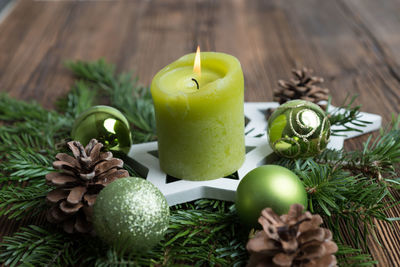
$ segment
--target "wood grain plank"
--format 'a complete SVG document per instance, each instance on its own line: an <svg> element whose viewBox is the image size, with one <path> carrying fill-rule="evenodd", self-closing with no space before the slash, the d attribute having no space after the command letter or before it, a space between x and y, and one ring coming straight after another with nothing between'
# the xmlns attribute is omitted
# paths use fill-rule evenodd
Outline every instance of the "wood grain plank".
<svg viewBox="0 0 400 267"><path fill-rule="evenodd" d="M400 11L400 2L398 1L361 1L357 0L345 1L342 0L338 2L343 6L343 9L353 18L356 23L374 42L375 50L384 61L386 65L397 79L400 80L400 37L398 33L398 26L400 23L400 18L398 15Z"/></svg>

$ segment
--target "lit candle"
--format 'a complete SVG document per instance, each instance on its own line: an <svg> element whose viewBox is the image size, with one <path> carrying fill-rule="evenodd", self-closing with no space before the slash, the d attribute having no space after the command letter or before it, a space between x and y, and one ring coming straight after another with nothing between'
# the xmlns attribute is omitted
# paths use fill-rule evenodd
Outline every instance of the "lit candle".
<svg viewBox="0 0 400 267"><path fill-rule="evenodd" d="M195 53L186 55L169 65L156 74L151 85L151 91L155 107L158 142L158 150L160 165L163 171L174 177L187 180L210 180L226 176L238 170L244 161L245 155L244 132L244 114L243 110L244 94L244 82L240 62L233 56L221 53L210 52L200 53L199 47L195 56Z"/></svg>

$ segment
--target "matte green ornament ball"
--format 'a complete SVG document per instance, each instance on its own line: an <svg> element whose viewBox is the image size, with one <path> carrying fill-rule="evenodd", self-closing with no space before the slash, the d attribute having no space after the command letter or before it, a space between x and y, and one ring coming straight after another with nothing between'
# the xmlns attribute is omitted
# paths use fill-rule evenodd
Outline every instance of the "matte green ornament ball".
<svg viewBox="0 0 400 267"><path fill-rule="evenodd" d="M296 174L286 168L276 165L264 165L249 172L240 182L236 194L236 206L237 212L242 221L249 226L256 226L261 211L265 208L270 207L279 215L287 213L291 205L295 203L302 204L306 209L307 205L307 194L303 184Z"/></svg>
<svg viewBox="0 0 400 267"><path fill-rule="evenodd" d="M99 194L94 205L93 218L93 223L95 231L100 238L109 244L113 244L131 251L144 251L150 249L162 239L168 228L169 222L169 207L165 198L161 192L150 182L141 178L130 177L116 180L103 189Z"/></svg>
<svg viewBox="0 0 400 267"><path fill-rule="evenodd" d="M100 105L92 107L85 111L75 120L71 134L72 139L81 142L84 146L88 144L90 140L94 138L105 145L105 148L109 150L118 151L128 153L132 143L130 130L128 121L122 113L113 107Z"/></svg>
<svg viewBox="0 0 400 267"><path fill-rule="evenodd" d="M296 158L316 156L324 150L329 142L330 134L330 122L324 111L317 104L302 100L292 100L282 105L275 110L268 120L268 134L270 146L278 155L289 158Z"/></svg>

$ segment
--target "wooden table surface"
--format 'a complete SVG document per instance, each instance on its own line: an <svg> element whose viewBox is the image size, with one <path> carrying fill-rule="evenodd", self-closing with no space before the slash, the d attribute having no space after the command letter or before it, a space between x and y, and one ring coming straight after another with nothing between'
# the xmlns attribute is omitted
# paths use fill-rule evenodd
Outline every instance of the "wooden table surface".
<svg viewBox="0 0 400 267"><path fill-rule="evenodd" d="M141 1L137 0L95 1L54 0L44 1L18 0L12 11L0 23L0 89L19 99L30 100L34 99L50 109L57 98L65 94L72 82L71 74L63 67L63 62L68 59L94 60L102 57L117 65L118 70L134 70L141 83L149 85L154 74L161 68L184 54L194 51L198 43L204 51L219 51L235 55L241 62L245 78L245 101L271 101L277 80L289 78L292 67L307 66L326 79L325 85L330 88L334 103L340 104L348 92L361 94L357 102L363 105L363 110L382 115L385 123L389 121L392 112L399 113L400 80L400 0L337 0L333 1L309 0L223 0L195 1L175 0ZM394 223L392 228L386 223L376 222L378 238L382 245L370 238L369 250L381 266L400 266L400 223ZM0 235L6 235L33 221L16 222L2 218L0 222ZM365 137L347 141L346 148L358 149ZM400 207L396 207L387 212L389 217L400 217Z"/></svg>

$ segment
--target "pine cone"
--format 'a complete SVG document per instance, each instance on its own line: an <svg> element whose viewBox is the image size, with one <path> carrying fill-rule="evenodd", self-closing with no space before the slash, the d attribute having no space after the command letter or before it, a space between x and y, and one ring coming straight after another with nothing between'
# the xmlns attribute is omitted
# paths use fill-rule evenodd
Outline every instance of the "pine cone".
<svg viewBox="0 0 400 267"><path fill-rule="evenodd" d="M293 204L287 214L279 216L269 208L263 210L258 221L264 229L257 232L254 237L249 240L246 247L251 254L249 262L247 266L255 266L259 267L266 266L326 267L337 266L336 258L333 254L337 251L338 247L332 240L332 233L328 229L320 227L323 221L320 215L313 215L309 212L302 213L304 208L301 204Z"/></svg>
<svg viewBox="0 0 400 267"><path fill-rule="evenodd" d="M46 175L46 179L49 184L56 186L57 188L48 193L47 198L48 202L51 203L51 207L48 211L47 216L48 221L52 223L62 223L65 231L69 233L77 232L84 233L91 232L92 228L91 219L93 206L97 196L102 189L110 183L117 179L129 176L128 172L122 169L123 163L122 159L114 158L111 152L100 152L104 144L99 143L96 139L92 139L85 148L78 141L72 141L67 143L74 157L64 153L60 153L56 155L57 161L53 162L53 167L62 172L53 172Z"/></svg>
<svg viewBox="0 0 400 267"><path fill-rule="evenodd" d="M274 101L278 102L282 104L290 100L300 99L312 102L317 104L323 100L328 100L329 89L320 87L317 85L323 83L324 79L320 77L312 76L313 70L304 67L300 70L293 69L292 72L296 78L289 81L278 80L278 84L280 88L274 90ZM323 109L326 107L321 105Z"/></svg>

